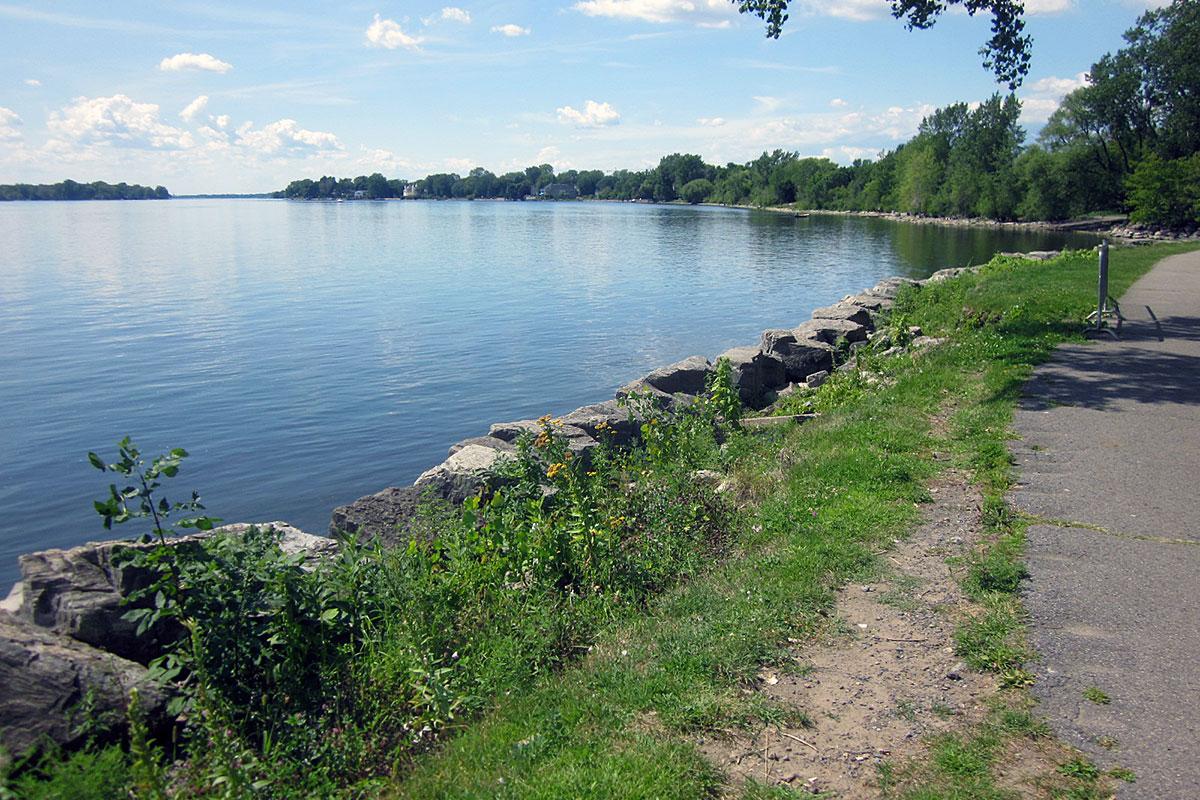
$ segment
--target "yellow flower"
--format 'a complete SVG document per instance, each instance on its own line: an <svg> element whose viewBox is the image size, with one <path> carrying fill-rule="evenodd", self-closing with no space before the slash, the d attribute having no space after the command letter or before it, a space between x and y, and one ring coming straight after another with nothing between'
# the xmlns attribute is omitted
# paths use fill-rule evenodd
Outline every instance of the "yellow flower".
<svg viewBox="0 0 1200 800"><path fill-rule="evenodd" d="M596 426L596 431L603 431L609 429L609 423L605 420L601 420Z"/></svg>
<svg viewBox="0 0 1200 800"><path fill-rule="evenodd" d="M551 415L545 414L536 420L538 424L543 425L547 424L551 420Z"/></svg>
<svg viewBox="0 0 1200 800"><path fill-rule="evenodd" d="M544 431L538 435L534 441L534 447L540 449L545 447L550 443L549 437Z"/></svg>
<svg viewBox="0 0 1200 800"><path fill-rule="evenodd" d="M550 466L547 471L547 477L551 479L555 478L565 467L565 463L557 462Z"/></svg>

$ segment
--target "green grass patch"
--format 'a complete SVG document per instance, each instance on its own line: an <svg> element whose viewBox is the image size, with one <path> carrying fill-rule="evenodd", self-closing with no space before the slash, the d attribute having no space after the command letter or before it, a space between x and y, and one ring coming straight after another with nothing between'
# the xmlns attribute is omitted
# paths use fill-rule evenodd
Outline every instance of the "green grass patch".
<svg viewBox="0 0 1200 800"><path fill-rule="evenodd" d="M282 590L300 610L243 617L274 632L272 650L231 620L225 635L274 670L246 670L240 692L291 675L292 658L313 680L263 686L253 709L225 706L234 737L208 736L174 780L194 796L228 795L227 769L235 780L260 779L262 796L381 796L414 798L711 797L727 789L724 776L691 743L696 734L804 723L802 712L773 705L754 689L763 667L785 668L789 643L825 631L837 588L881 573L877 555L912 530L929 495L925 484L948 464L969 471L985 492L986 542L962 564L965 587L981 611L959 629L955 645L969 665L997 672L1009 687L1028 684L1019 598L1024 527L1004 502L1012 468L1006 445L1014 402L1031 370L1062 340L1080 337L1094 290L1095 256L1079 252L1045 263L999 258L975 274L901 294L888 324L898 332L914 324L948 343L917 354L861 354L858 370L839 373L807 399L824 414L811 422L765 433L735 434L721 448L712 417L657 426L633 461L613 460L587 471L568 465L565 446L551 435L519 464L499 502L474 506L404 552L353 551L329 580L270 570L251 553L224 553L262 566L250 607L268 606ZM994 713L981 728L938 739L926 764L885 767L880 778L891 797L1010 797L993 777L1011 742L1045 737L1045 730L1020 710ZM1111 285L1115 296L1160 258L1184 246L1113 250ZM722 471L734 488L722 498L691 478L698 467ZM737 788L749 797L787 797L790 790L752 785ZM1058 774L1081 790L1105 778ZM216 658L212 667L231 671L238 663ZM82 773L120 770L80 763ZM557 491L545 497L539 486L548 480Z"/></svg>

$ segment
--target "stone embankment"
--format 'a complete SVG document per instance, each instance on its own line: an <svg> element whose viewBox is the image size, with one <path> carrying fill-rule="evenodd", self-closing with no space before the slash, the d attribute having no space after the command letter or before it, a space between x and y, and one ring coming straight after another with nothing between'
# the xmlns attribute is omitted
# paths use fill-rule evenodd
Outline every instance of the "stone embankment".
<svg viewBox="0 0 1200 800"><path fill-rule="evenodd" d="M0 606L0 740L1 751L18 755L49 741L69 748L80 743L79 709L86 704L93 719L108 720L112 735L120 735L129 691L137 687L152 730L167 727L167 691L153 683L146 667L179 632L162 628L156 635L140 636L124 615L130 608L123 598L148 584L151 576L116 557L121 550L156 546L128 541L106 541L28 554L20 558L21 578ZM878 313L891 307L901 287L945 280L968 268L943 269L924 281L893 277L812 313L812 318L794 328L764 330L757 344L733 348L717 357L729 359L735 387L747 408L760 410L799 388L817 386L832 372L840 343L860 347L874 332ZM537 420L494 423L486 434L451 445L447 459L421 474L411 486L388 488L333 510L329 537L308 534L281 522L259 523L279 530L284 551L308 554L309 564L337 552L340 537L377 538L385 544L405 543L409 525L424 502L437 499L454 505L481 490L498 461L515 452L520 435L541 430ZM620 402L634 393L648 394L669 408L691 402L704 391L715 364L706 357L693 356L654 371L618 389L614 399L579 408L561 417L559 431L576 457L587 460L603 435L617 448L635 444L641 428ZM209 532L171 539L174 547L195 547ZM244 523L216 529L237 533L250 526Z"/></svg>

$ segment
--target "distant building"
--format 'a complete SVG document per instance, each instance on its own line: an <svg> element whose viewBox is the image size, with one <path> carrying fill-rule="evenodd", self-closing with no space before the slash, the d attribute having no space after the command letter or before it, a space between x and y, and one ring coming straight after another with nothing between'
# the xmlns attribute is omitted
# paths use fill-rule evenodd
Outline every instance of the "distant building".
<svg viewBox="0 0 1200 800"><path fill-rule="evenodd" d="M403 199L415 199L419 197L419 193L415 183L405 184L403 191Z"/></svg>
<svg viewBox="0 0 1200 800"><path fill-rule="evenodd" d="M353 195L353 199L357 200L362 199L367 199L367 194L368 194L366 190L355 190Z"/></svg>
<svg viewBox="0 0 1200 800"><path fill-rule="evenodd" d="M546 186L539 192L539 196L545 199L559 200L566 199L576 199L578 196L578 191L575 185L566 183L551 183Z"/></svg>

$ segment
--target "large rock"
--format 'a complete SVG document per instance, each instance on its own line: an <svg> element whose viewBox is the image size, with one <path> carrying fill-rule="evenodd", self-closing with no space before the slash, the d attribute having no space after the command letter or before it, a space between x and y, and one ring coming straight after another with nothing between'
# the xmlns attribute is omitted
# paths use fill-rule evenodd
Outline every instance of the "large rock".
<svg viewBox="0 0 1200 800"><path fill-rule="evenodd" d="M841 303L858 306L874 314L894 307L894 297L878 294L868 290L860 293L844 297Z"/></svg>
<svg viewBox="0 0 1200 800"><path fill-rule="evenodd" d="M873 329L874 323L871 312L861 306L845 302L840 302L833 305L816 309L811 315L814 320L846 320L860 325L869 330Z"/></svg>
<svg viewBox="0 0 1200 800"><path fill-rule="evenodd" d="M765 405L769 392L787 385L786 369L782 360L775 356L764 353L757 347L748 346L729 349L717 357L727 359L730 363L732 380L742 402L749 407L757 409Z"/></svg>
<svg viewBox="0 0 1200 800"><path fill-rule="evenodd" d="M863 342L867 340L868 329L863 325L847 319L814 319L799 325L793 332L799 340L813 338L830 345L836 345L843 340L848 343Z"/></svg>
<svg viewBox="0 0 1200 800"><path fill-rule="evenodd" d="M390 487L334 509L329 530L332 537L355 536L361 541L377 539L386 546L396 546L408 543L410 524L417 516L422 505L428 499L419 487L409 486L405 487Z"/></svg>
<svg viewBox="0 0 1200 800"><path fill-rule="evenodd" d="M927 278L922 283L926 284L937 283L957 277L961 275L977 271L978 267L952 267L935 271Z"/></svg>
<svg viewBox="0 0 1200 800"><path fill-rule="evenodd" d="M488 482L496 468L506 456L501 451L494 448L471 444L460 449L442 463L422 473L414 483L414 488L430 492L453 504L460 504L467 498L487 488Z"/></svg>
<svg viewBox="0 0 1200 800"><path fill-rule="evenodd" d="M654 371L641 378L622 386L616 393L617 400L623 400L635 395L648 395L660 406L670 410L686 405L705 392L712 369L712 364L702 356L691 357Z"/></svg>
<svg viewBox="0 0 1200 800"><path fill-rule="evenodd" d="M513 442L504 440L489 435L469 438L453 444L449 449L448 456L452 456L464 448L471 445L476 445L486 447L497 450L504 453L515 453L517 448Z"/></svg>
<svg viewBox="0 0 1200 800"><path fill-rule="evenodd" d="M616 399L582 407L560 417L564 425L580 429L593 439L606 442L617 448L625 448L634 444L640 435L640 425L630 418L630 414L620 406Z"/></svg>
<svg viewBox="0 0 1200 800"><path fill-rule="evenodd" d="M713 367L707 359L701 356L691 356L683 360L655 370L645 376L642 380L651 387L668 394L681 394L697 396L706 391L707 383Z"/></svg>
<svg viewBox="0 0 1200 800"><path fill-rule="evenodd" d="M126 727L126 711L130 690L138 689L140 707L152 732L160 732L170 726L166 711L168 697L142 666L0 612L0 732L0 768L6 752L8 757L19 757L48 741L69 748L83 744L88 732L79 724L86 721L111 735L118 735ZM88 720L83 719L85 698Z"/></svg>
<svg viewBox="0 0 1200 800"><path fill-rule="evenodd" d="M771 329L763 332L760 347L761 351L767 355L778 359L784 364L787 381L802 382L810 374L824 370L832 370L834 349L831 344L825 342L803 330L798 334L796 330L778 329Z"/></svg>
<svg viewBox="0 0 1200 800"><path fill-rule="evenodd" d="M22 578L13 588L4 606L16 617L131 660L146 663L161 654L164 647L179 635L178 628L168 625L159 626L138 637L135 624L123 618L131 606L124 603L122 598L149 585L153 578L149 571L125 564L129 552L158 546L156 542L104 541L91 543L68 549L51 549L21 556L19 561ZM310 552L315 559L335 552L336 542L325 537L313 536L281 522L258 523L259 527L272 526L282 533L281 548L289 553ZM250 524L239 524L166 540L173 548L198 548L202 540L218 532L242 533Z"/></svg>

